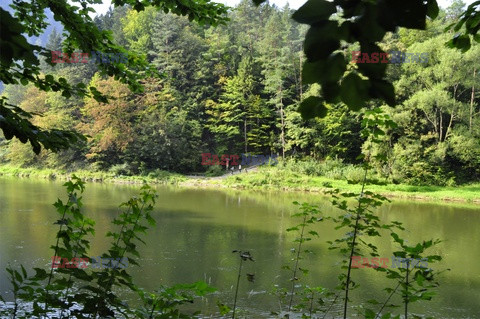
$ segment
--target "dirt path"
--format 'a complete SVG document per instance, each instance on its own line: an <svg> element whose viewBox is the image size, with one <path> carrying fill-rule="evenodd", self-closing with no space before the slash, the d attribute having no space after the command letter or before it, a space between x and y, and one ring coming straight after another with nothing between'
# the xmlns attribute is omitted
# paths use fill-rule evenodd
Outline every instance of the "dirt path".
<svg viewBox="0 0 480 319"><path fill-rule="evenodd" d="M192 179L197 179L216 180L220 180L230 176L248 173L251 172L255 172L259 171L257 166L249 168L245 169L247 170L244 169L240 172L238 169L233 171L233 175L231 171L219 176L210 177L198 175L186 175L185 177Z"/></svg>

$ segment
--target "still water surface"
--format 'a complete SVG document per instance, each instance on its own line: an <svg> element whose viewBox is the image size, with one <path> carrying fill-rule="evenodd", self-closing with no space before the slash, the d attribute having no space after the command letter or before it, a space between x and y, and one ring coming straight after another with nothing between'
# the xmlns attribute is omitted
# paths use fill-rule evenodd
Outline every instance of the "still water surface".
<svg viewBox="0 0 480 319"><path fill-rule="evenodd" d="M197 308L206 313L215 313L217 300L232 306L239 257L231 253L233 249L249 250L256 260L245 264L245 272L254 273L256 278L254 284L242 279L238 305L244 311L247 318L270 318L269 311L279 311L279 301L269 293L275 284L288 287L290 275L281 266L291 263L294 234L285 231L296 222L289 216L296 211L292 201L315 203L327 214L334 214L327 198L312 194L223 190L215 190L157 187L159 196L154 215L158 224L145 235L146 246L140 244L140 267L128 266L139 286L152 290L163 284L187 283L204 280L218 289L218 293L197 304ZM434 238L442 239L443 243L432 249L430 253L441 254L444 259L432 267L438 269L451 269L438 278L441 284L433 301L414 304L409 308L413 313L440 318L480 318L480 206L394 200L377 211L382 221L400 220L408 230L403 234L410 244ZM53 223L58 218L52 205L58 197L65 199L65 193L61 182L0 178L0 292L5 296L9 286L4 268L9 264L16 266L22 263L26 268L48 266L53 252L48 247L53 244L57 227ZM109 223L119 212L118 205L137 193L140 186L89 183L84 194L85 213L96 221L96 237L92 239L91 257L98 256L109 247L109 239L104 237L105 232L117 230ZM331 222L323 222L314 229L320 234L320 238L309 243L308 248L315 251L315 255L309 256L300 263L311 271L306 281L313 285L319 285L333 289L337 283L337 277L342 271L340 267L341 255L328 250L326 241L341 237L341 232L334 230ZM383 300L385 295L382 289L392 284L379 273L369 269L353 271L353 279L362 286L352 293L353 304L359 304L373 298ZM397 249L390 240L376 241L381 256L391 258L392 251Z"/></svg>

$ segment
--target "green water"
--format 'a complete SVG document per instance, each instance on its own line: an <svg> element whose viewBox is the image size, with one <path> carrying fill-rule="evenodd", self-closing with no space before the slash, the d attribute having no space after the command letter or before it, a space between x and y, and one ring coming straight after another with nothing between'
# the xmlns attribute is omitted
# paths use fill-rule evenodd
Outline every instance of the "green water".
<svg viewBox="0 0 480 319"><path fill-rule="evenodd" d="M246 318L269 318L269 311L279 311L279 301L268 293L274 285L289 286L289 275L281 266L291 263L294 234L284 231L295 224L290 216L295 210L292 201L316 203L328 214L333 213L327 199L317 195L294 193L270 193L157 187L159 196L154 215L158 224L145 235L146 246L140 245L140 268L128 266L139 286L152 290L163 284L187 283L205 279L220 292L195 305L206 313L215 311L217 299L232 306L239 257L231 253L233 249L249 250L257 261L245 263L244 271L255 274L255 282L241 281L238 306L247 311ZM396 200L377 211L382 221L400 220L407 229L403 236L412 243L431 238L439 238L445 241L430 251L444 256L443 260L432 267L438 269L451 269L438 278L441 284L433 301L411 304L412 313L440 318L480 318L480 218L480 206L457 205ZM52 223L58 219L52 204L59 197L65 200L65 193L60 182L54 182L0 178L0 291L5 297L9 286L4 268L9 264L16 265L23 263L27 268L48 266L53 253L48 247L53 244L57 227ZM109 222L119 213L118 204L138 192L139 186L88 184L84 195L85 213L96 220L96 236L92 241L91 257L98 256L109 247L109 240L103 236L108 230L115 230ZM316 254L302 261L302 265L310 270L307 282L334 289L339 274L341 257L338 253L327 250L326 242L342 235L334 229L329 221L315 227L321 238L310 243L308 248L314 250ZM385 294L382 290L388 283L381 274L371 269L354 270L352 278L362 286L352 294L352 305L358 305L373 297L384 299ZM376 242L381 256L391 258L391 252L396 249L389 239Z"/></svg>

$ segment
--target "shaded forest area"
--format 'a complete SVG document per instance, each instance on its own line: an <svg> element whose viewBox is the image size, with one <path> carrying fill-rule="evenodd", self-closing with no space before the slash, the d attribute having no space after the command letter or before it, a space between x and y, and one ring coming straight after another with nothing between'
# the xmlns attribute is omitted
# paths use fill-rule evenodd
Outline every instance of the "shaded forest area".
<svg viewBox="0 0 480 319"><path fill-rule="evenodd" d="M230 12L228 24L216 27L201 26L184 18L149 8L141 12L120 7L96 18L97 25L103 30L112 30L116 43L127 48L129 55L143 55L164 74L162 78L143 78L144 93L132 93L127 86L110 78L99 77L94 63L58 63L54 67L42 62L43 71L66 79L73 84L93 85L101 92L111 97L108 103L100 103L91 97L83 99L63 97L59 92L43 92L33 86L8 85L3 92L11 102L36 115L32 123L45 128L75 129L89 136L88 142L57 153L44 150L37 157L28 145L15 140L0 139L0 161L5 164L65 169L109 170L121 174L143 174L157 169L186 173L205 171L201 163L201 153L226 154L277 154L289 161L313 163L307 174L321 174L314 163L326 161L347 164L359 163L358 155L366 151L366 141L360 136L362 113L350 112L346 106L336 105L331 107L326 118L304 121L297 111L299 102L310 96L319 94L319 86L302 84L303 42L308 26L298 24L290 18L293 10L264 4L258 8L244 0ZM428 53L428 63L389 64L388 77L395 85L398 105L394 108L371 101L369 108L381 107L399 125L381 137L382 143L376 144L370 156L378 176L395 183L454 185L477 180L480 176L480 111L478 104L480 85L480 44L475 42L467 53L446 47L445 42L453 35L444 32L445 27L457 20L464 6L462 2L456 1L423 31L402 29L387 35L379 45L383 50L413 53ZM49 36L47 49L62 52L62 35L54 30ZM359 51L358 46L345 47L345 52Z"/></svg>

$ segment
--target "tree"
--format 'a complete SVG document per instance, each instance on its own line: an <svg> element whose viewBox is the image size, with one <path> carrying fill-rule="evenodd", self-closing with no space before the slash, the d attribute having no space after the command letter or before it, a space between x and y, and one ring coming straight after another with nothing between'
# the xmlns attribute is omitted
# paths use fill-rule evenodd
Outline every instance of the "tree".
<svg viewBox="0 0 480 319"><path fill-rule="evenodd" d="M126 15L129 10L129 6L124 6L118 7L109 7L109 9L105 15L96 16L94 20L99 28L99 29L104 30L110 30L113 34L114 43L123 47L126 47L127 43L123 30L122 20L126 17ZM148 10L149 8L145 9Z"/></svg>
<svg viewBox="0 0 480 319"><path fill-rule="evenodd" d="M258 84L254 78L254 62L251 57L247 56L242 59L236 76L224 80L224 91L218 103L212 101L208 103L206 112L210 117L208 127L214 134L219 137L220 142L218 146L220 152L242 151L246 153L260 150L265 144L268 139L267 129L269 128L268 121L270 113L261 100L258 94ZM240 138L243 142L243 147L237 142ZM252 141L252 145L248 144Z"/></svg>
<svg viewBox="0 0 480 319"><path fill-rule="evenodd" d="M282 158L285 158L286 142L286 133L285 106L293 102L293 94L295 94L296 75L295 70L296 57L298 56L298 48L294 47L295 42L292 42L290 37L293 27L288 15L291 12L287 5L282 12L273 12L270 17L265 26L264 33L264 38L259 43L259 49L260 55L257 60L262 64L262 68L264 91L271 97L268 103L276 109L279 114L280 123L277 124L280 132L280 138Z"/></svg>
<svg viewBox="0 0 480 319"><path fill-rule="evenodd" d="M450 47L460 49L464 52L468 51L471 46L471 41L470 36L473 36L474 42L480 43L480 35L477 33L480 29L480 25L477 23L480 18L480 12L478 9L480 5L480 1L476 1L469 5L467 9L462 13L460 12L465 4L460 1L455 1L450 8L449 14L453 18L459 15L459 20L454 22L448 26L447 30L453 30L457 33L465 25L465 31L463 31L463 34L455 34L452 39L447 42Z"/></svg>
<svg viewBox="0 0 480 319"><path fill-rule="evenodd" d="M85 122L80 125L82 131L92 137L88 144L90 149L86 157L91 160L95 160L102 168L121 163L122 155L128 146L132 141L132 125L135 115L135 107L132 101L131 93L127 86L114 80L112 77L102 81L101 76L97 75L91 80L91 85L99 88L102 93L111 97L107 103L97 102L93 97L87 97L82 111L85 116Z"/></svg>
<svg viewBox="0 0 480 319"><path fill-rule="evenodd" d="M140 106L133 127L133 138L135 142L128 145L123 158L136 171L159 169L174 171L185 173L200 168L199 155L202 151L203 144L201 140L202 130L198 120L188 118L187 111L180 106L179 99L181 95L168 85L164 87L158 84L158 79L148 79L145 84L145 92L137 96L134 103Z"/></svg>
<svg viewBox="0 0 480 319"><path fill-rule="evenodd" d="M453 22L454 21L458 21L464 11L465 5L466 5L464 1L460 0L453 0L451 4L447 9L446 11L446 15L447 19Z"/></svg>
<svg viewBox="0 0 480 319"><path fill-rule="evenodd" d="M64 51L71 54L76 48L83 52L99 51L106 53L127 53L123 48L115 44L110 31L100 31L88 14L94 10L83 2L81 8L65 2L33 1L31 2L14 2L11 6L18 14L14 17L8 12L0 8L0 28L2 35L0 42L2 49L0 56L0 81L6 84L20 84L25 85L32 83L41 90L48 91L59 91L67 98L74 94L82 96L90 95L98 101L106 102L106 97L101 95L93 86L88 88L82 83L72 86L63 78L56 79L50 74L43 76L40 71L40 61L34 53L36 51L48 60L50 53L46 48L29 44L23 34L38 35L46 28L44 11L47 7L53 12L55 19L63 24L65 32L69 35L64 42ZM57 130L45 130L32 124L29 120L32 116L20 108L7 102L7 98L1 98L0 103L0 126L6 139L12 139L15 135L22 143L31 142L34 152L39 153L42 146L55 151L66 148L83 137L73 131ZM141 2L134 0L115 1L115 6L131 5L136 11L144 10L146 6L151 6L180 15L188 15L189 19L202 23L217 24L226 21L227 8L221 4L213 3L206 1L199 2L193 1L186 2L177 0L173 1L156 0L147 2ZM104 75L113 76L134 91L142 91L137 81L146 75L156 75L155 70L150 68L144 59L129 57L129 68L125 67L122 63L98 64L99 70Z"/></svg>
<svg viewBox="0 0 480 319"><path fill-rule="evenodd" d="M395 31L397 27L403 27L417 29L425 29L427 16L434 19L438 14L438 6L435 0L430 0L425 3L417 1L397 2L389 2L383 1L373 2L336 0L332 2L328 1L309 0L292 15L293 19L300 23L309 24L310 28L306 35L304 49L307 59L304 65L303 72L305 83L319 83L322 87L322 97L311 97L301 102L300 112L305 119L317 116L325 117L327 109L324 103L333 103L344 102L351 110L358 110L366 105L366 100L378 98L383 100L390 105L395 105L395 98L393 85L386 80L386 65L381 63L377 64L360 64L355 68L351 68L346 72L349 59L343 49L345 44L359 42L361 51L368 53L377 52L384 53L376 43L382 40L388 31ZM264 0L255 0L257 4Z"/></svg>
<svg viewBox="0 0 480 319"><path fill-rule="evenodd" d="M389 110L393 118L400 126L389 134L390 146L393 147L387 172L392 172L395 181L405 181L415 184L441 184L470 181L475 179L477 175L477 162L473 157L478 150L478 143L474 141L479 135L467 133L470 128L470 121L476 122L476 96L474 88L479 85L479 79L474 76L479 66L478 57L480 46L475 44L468 53L463 54L457 50L443 46L449 35L439 35L420 43L415 43L406 49L410 52L429 52L429 63L407 63L401 66L399 79L396 83L396 89L401 107ZM464 145L469 145L470 151L457 145L461 140Z"/></svg>

